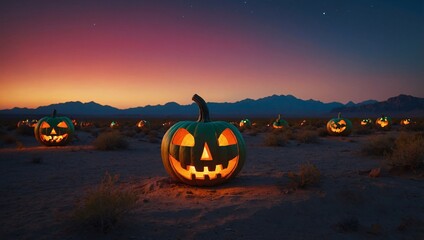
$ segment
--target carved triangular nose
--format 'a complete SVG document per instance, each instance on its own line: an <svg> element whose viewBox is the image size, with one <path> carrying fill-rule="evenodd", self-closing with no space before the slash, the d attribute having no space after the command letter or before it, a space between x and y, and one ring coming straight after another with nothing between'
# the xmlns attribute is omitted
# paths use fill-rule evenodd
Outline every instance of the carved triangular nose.
<svg viewBox="0 0 424 240"><path fill-rule="evenodd" d="M200 160L206 161L213 160L208 146L207 143L205 143L201 158Z"/></svg>
<svg viewBox="0 0 424 240"><path fill-rule="evenodd" d="M57 134L54 128L52 128L52 130L50 134L53 135L57 135Z"/></svg>

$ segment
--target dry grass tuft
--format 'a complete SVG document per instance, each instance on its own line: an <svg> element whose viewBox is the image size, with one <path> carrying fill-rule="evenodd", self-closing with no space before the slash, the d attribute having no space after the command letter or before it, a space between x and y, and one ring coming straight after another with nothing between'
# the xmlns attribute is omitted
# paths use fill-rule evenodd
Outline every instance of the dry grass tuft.
<svg viewBox="0 0 424 240"><path fill-rule="evenodd" d="M393 150L391 155L387 157L387 161L388 165L394 168L415 170L424 167L424 136L421 134L405 133L401 133L396 140L394 145Z"/></svg>
<svg viewBox="0 0 424 240"><path fill-rule="evenodd" d="M110 150L123 149L127 149L129 145L127 141L124 136L122 136L119 132L115 131L111 132L101 133L93 143L95 148L99 150Z"/></svg>
<svg viewBox="0 0 424 240"><path fill-rule="evenodd" d="M106 233L114 228L119 221L133 209L135 208L138 198L137 193L132 189L126 189L118 185L118 175L112 176L107 172L98 187L90 190L78 204L72 215L72 219L77 225L84 226L89 226L93 227L102 233Z"/></svg>
<svg viewBox="0 0 424 240"><path fill-rule="evenodd" d="M284 146L288 143L289 137L283 132L285 131L272 131L274 132L267 133L265 136L264 141L264 145L267 146Z"/></svg>
<svg viewBox="0 0 424 240"><path fill-rule="evenodd" d="M292 182L290 186L296 189L299 188L306 188L306 187L315 185L319 184L321 176L321 174L317 167L315 165L308 162L308 163L300 165L300 168L298 173L292 172L288 172L288 176Z"/></svg>
<svg viewBox="0 0 424 240"><path fill-rule="evenodd" d="M303 130L305 131L299 131L296 135L295 137L298 142L303 143L317 143L319 142L319 138L318 133L317 131L307 130Z"/></svg>
<svg viewBox="0 0 424 240"><path fill-rule="evenodd" d="M384 135L380 135L378 136L373 136L368 138L366 143L365 144L362 148L362 152L367 155L380 156L385 156L391 154L395 143L395 138L391 136Z"/></svg>

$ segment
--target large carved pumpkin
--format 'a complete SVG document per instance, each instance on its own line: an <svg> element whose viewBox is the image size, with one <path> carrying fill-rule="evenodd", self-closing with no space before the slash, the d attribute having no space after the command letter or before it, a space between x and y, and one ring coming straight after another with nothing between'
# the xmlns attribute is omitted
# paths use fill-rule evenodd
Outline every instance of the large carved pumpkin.
<svg viewBox="0 0 424 240"><path fill-rule="evenodd" d="M341 117L341 113L339 113L337 118L334 118L328 121L327 126L327 130L330 135L337 136L346 136L350 134L352 130L352 124L350 120Z"/></svg>
<svg viewBox="0 0 424 240"><path fill-rule="evenodd" d="M281 116L282 115L278 114L278 118L273 122L273 128L276 129L284 129L288 128L288 122L282 119L281 120Z"/></svg>
<svg viewBox="0 0 424 240"><path fill-rule="evenodd" d="M392 123L392 119L389 117L387 117L383 115L382 117L378 118L377 117L376 123L375 121L377 127L380 129L385 130L389 130L391 127Z"/></svg>
<svg viewBox="0 0 424 240"><path fill-rule="evenodd" d="M164 167L170 176L174 179L190 185L203 186L210 186L223 183L237 175L244 165L245 157L245 144L241 134L236 127L227 122L210 120L208 107L203 99L195 93L192 99L199 107L199 117L197 121L182 121L175 124L166 132L162 140L161 149L161 154Z"/></svg>
<svg viewBox="0 0 424 240"><path fill-rule="evenodd" d="M68 144L71 140L73 136L74 132L74 126L72 122L69 118L65 117L56 117L56 110L54 110L51 117L48 116L40 119L34 129L35 138L36 138L38 142L47 146L62 146Z"/></svg>

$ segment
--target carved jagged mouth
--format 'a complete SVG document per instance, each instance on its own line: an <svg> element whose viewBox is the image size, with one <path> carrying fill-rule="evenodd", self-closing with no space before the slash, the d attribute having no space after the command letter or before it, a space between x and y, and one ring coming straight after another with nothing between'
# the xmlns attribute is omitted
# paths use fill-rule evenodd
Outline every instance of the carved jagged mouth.
<svg viewBox="0 0 424 240"><path fill-rule="evenodd" d="M221 178L225 178L231 176L232 172L236 169L238 161L238 156L237 156L229 161L228 164L227 168L223 168L222 164L220 164L216 165L215 170L210 170L206 165L203 170L204 171L197 171L195 167L190 165L187 165L186 169L181 166L180 162L170 155L169 156L169 157L171 164L175 171L176 172L180 175L189 180L205 180L206 176L211 180L218 178L219 175Z"/></svg>
<svg viewBox="0 0 424 240"><path fill-rule="evenodd" d="M68 136L68 134L66 133L62 135L52 135L54 136L48 135L41 135L43 141L48 142L61 142L62 140L67 138Z"/></svg>
<svg viewBox="0 0 424 240"><path fill-rule="evenodd" d="M385 127L389 124L386 122L380 122L380 126L384 128Z"/></svg>
<svg viewBox="0 0 424 240"><path fill-rule="evenodd" d="M333 132L339 133L344 131L346 129L345 125L342 125L332 124L331 128Z"/></svg>

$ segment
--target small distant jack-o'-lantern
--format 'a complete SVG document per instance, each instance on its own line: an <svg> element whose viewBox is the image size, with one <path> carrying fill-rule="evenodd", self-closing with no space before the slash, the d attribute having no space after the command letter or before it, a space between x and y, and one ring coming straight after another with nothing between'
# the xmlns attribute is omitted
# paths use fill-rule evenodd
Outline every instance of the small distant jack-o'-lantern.
<svg viewBox="0 0 424 240"><path fill-rule="evenodd" d="M137 128L142 129L146 129L150 128L150 123L146 120L141 120L137 123L136 127L137 125Z"/></svg>
<svg viewBox="0 0 424 240"><path fill-rule="evenodd" d="M195 93L192 99L199 107L199 117L197 121L183 121L175 123L165 134L162 140L161 149L162 162L169 175L174 179L190 185L201 186L210 186L223 183L236 176L243 166L245 159L245 144L242 136L236 127L227 122L210 120L208 107L203 99Z"/></svg>
<svg viewBox="0 0 424 240"><path fill-rule="evenodd" d="M360 123L361 126L366 127L371 127L372 125L372 120L369 118L364 118L366 119L362 119Z"/></svg>
<svg viewBox="0 0 424 240"><path fill-rule="evenodd" d="M284 129L288 128L288 124L286 120L281 119L281 115L279 114L278 113L278 117L273 123L273 125L272 125L274 129Z"/></svg>
<svg viewBox="0 0 424 240"><path fill-rule="evenodd" d="M409 118L405 118L407 119L403 119L400 121L400 125L405 126L412 124L411 123L411 119Z"/></svg>
<svg viewBox="0 0 424 240"><path fill-rule="evenodd" d="M378 118L377 117L376 123L375 121L377 127L380 129L385 130L389 130L391 127L392 123L392 119L389 117L387 117L383 115L382 117Z"/></svg>
<svg viewBox="0 0 424 240"><path fill-rule="evenodd" d="M110 128L114 128L113 129L121 127L120 126L120 124L116 121L112 121L110 125Z"/></svg>
<svg viewBox="0 0 424 240"><path fill-rule="evenodd" d="M246 118L246 119L241 120L239 123L239 127L242 128L251 128L252 126L252 124L250 120Z"/></svg>
<svg viewBox="0 0 424 240"><path fill-rule="evenodd" d="M327 131L330 135L337 136L348 136L351 132L352 128L352 124L350 120L341 117L341 113L339 113L338 116L338 118L334 118L327 122Z"/></svg>
<svg viewBox="0 0 424 240"><path fill-rule="evenodd" d="M51 117L45 117L39 120L37 124L34 129L35 138L36 138L38 142L47 146L62 146L68 144L71 140L74 133L74 126L69 118L65 117L56 117L56 110L54 110Z"/></svg>

